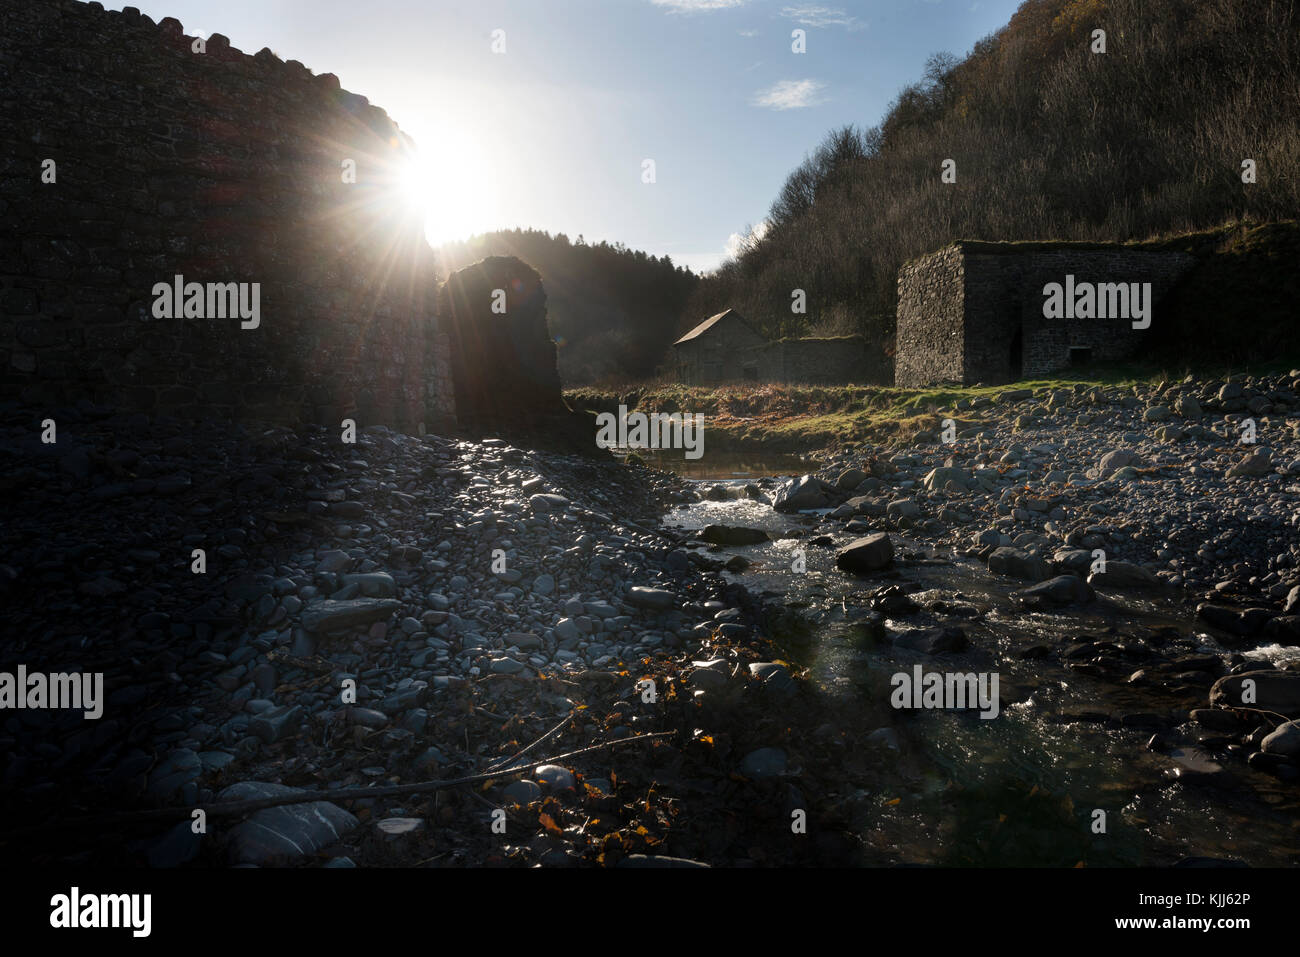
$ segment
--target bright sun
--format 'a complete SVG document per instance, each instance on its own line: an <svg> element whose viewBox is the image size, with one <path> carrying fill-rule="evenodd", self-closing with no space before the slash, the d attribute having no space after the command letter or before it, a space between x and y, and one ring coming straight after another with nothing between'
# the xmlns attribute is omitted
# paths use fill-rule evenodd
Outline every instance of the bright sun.
<svg viewBox="0 0 1300 957"><path fill-rule="evenodd" d="M494 165L470 137L445 135L445 141L457 145L452 149L443 151L426 149L403 172L403 190L410 200L425 210L427 241L435 247L447 242L458 240L499 227L498 212L497 177Z"/></svg>

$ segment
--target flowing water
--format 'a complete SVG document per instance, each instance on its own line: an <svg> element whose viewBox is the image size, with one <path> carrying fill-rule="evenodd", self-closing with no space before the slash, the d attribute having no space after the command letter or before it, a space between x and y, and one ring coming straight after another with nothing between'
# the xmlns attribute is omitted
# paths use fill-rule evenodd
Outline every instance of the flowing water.
<svg viewBox="0 0 1300 957"><path fill-rule="evenodd" d="M1153 724L1182 725L1190 708L1208 706L1208 686L1178 691L1100 680L1066 667L1058 653L1080 635L1112 640L1121 647L1143 643L1183 655L1223 653L1216 640L1195 628L1185 608L1170 601L1128 598L1054 612L1027 611L1007 597L1014 584L997 580L978 562L934 552L894 534L896 572L856 579L834 568L834 548L813 546L815 517L781 515L762 502L743 499L696 502L667 512L663 525L688 530L714 523L762 528L776 536L799 528L808 536L722 550L714 557L742 554L753 565L727 577L796 611L811 626L808 634L775 635L790 661L803 667L855 744L844 757L844 789L855 827L882 861L967 865L1075 866L1164 865L1191 858L1234 859L1257 867L1300 863L1300 805L1296 788L1245 766L1244 755L1201 750L1192 729L1171 733L1178 746L1148 751ZM892 581L920 583L924 590L910 596L924 606L934 597L976 606L983 614L962 620L923 613L885 622L890 631L957 622L971 641L964 652L933 656L899 651L864 626L866 592ZM893 674L910 673L918 662L928 671L997 673L1003 710L989 721L970 711L893 709L888 704ZM896 747L862 743L868 733L883 726ZM1275 646L1246 653L1249 658L1296 657ZM806 571L794 572L795 549L803 549Z"/></svg>

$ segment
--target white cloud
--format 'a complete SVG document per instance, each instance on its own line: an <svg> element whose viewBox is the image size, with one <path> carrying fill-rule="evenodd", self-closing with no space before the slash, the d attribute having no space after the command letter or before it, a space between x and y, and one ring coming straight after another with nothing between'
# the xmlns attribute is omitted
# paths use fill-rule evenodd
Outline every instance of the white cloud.
<svg viewBox="0 0 1300 957"><path fill-rule="evenodd" d="M794 20L802 25L816 28L841 26L853 31L864 29L869 25L841 9L812 4L784 7L781 11L781 16Z"/></svg>
<svg viewBox="0 0 1300 957"><path fill-rule="evenodd" d="M738 34L743 37L752 38L759 35L759 31L755 29L746 29L738 31Z"/></svg>
<svg viewBox="0 0 1300 957"><path fill-rule="evenodd" d="M779 110L784 110L811 107L825 101L818 94L826 85L818 80L805 79L794 81L788 80L780 82L756 95L753 105Z"/></svg>
<svg viewBox="0 0 1300 957"><path fill-rule="evenodd" d="M667 8L672 12L683 12L688 13L709 11L739 7L747 0L650 0L654 5Z"/></svg>
<svg viewBox="0 0 1300 957"><path fill-rule="evenodd" d="M768 232L771 224L769 220L765 219L751 227L747 234L731 233L724 247L726 258L736 258L749 243L761 240Z"/></svg>

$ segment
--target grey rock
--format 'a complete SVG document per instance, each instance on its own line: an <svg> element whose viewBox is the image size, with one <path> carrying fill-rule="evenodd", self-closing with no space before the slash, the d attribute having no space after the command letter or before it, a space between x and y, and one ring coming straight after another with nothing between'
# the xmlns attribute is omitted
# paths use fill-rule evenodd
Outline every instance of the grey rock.
<svg viewBox="0 0 1300 957"><path fill-rule="evenodd" d="M325 632L340 631L385 620L400 607L400 602L395 599L379 599L365 598L342 601L320 600L308 605L302 614L302 626L312 632Z"/></svg>
<svg viewBox="0 0 1300 957"><path fill-rule="evenodd" d="M1018 596L1029 599L1040 598L1059 605L1080 604L1092 601L1096 597L1092 587L1075 575L1060 575L1014 593Z"/></svg>
<svg viewBox="0 0 1300 957"><path fill-rule="evenodd" d="M1217 680L1210 690L1209 700L1212 706L1225 708L1244 707L1276 712L1289 718L1300 718L1300 671L1284 671L1260 670L1225 676ZM1243 700L1243 684L1249 680L1254 686L1254 701Z"/></svg>
<svg viewBox="0 0 1300 957"><path fill-rule="evenodd" d="M836 554L836 567L848 572L860 574L878 571L891 565L893 561L893 545L887 533L878 532L853 540Z"/></svg>
<svg viewBox="0 0 1300 957"><path fill-rule="evenodd" d="M240 865L261 865L287 863L316 853L323 848L340 840L358 826L359 822L355 816L330 802L317 801L307 803L268 808L256 812L235 826L230 832L229 853L231 862ZM302 790L265 782L241 782L224 789L217 796L219 802L250 800L304 793Z"/></svg>
<svg viewBox="0 0 1300 957"><path fill-rule="evenodd" d="M989 556L988 568L991 572L1029 581L1040 582L1050 578L1050 569L1046 562L1040 557L1010 546L1003 546L995 549Z"/></svg>
<svg viewBox="0 0 1300 957"><path fill-rule="evenodd" d="M663 589L640 586L634 586L629 588L625 596L628 603L640 608L660 611L672 608L677 602L676 596L670 591Z"/></svg>
<svg viewBox="0 0 1300 957"><path fill-rule="evenodd" d="M785 751L781 749L768 747L755 750L746 755L740 764L740 773L746 777L757 780L766 779L783 775L787 769L787 756Z"/></svg>

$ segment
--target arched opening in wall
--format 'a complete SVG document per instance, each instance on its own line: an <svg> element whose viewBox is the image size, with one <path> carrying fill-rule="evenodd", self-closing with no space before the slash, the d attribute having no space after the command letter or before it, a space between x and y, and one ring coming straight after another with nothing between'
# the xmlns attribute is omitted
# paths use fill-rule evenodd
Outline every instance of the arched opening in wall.
<svg viewBox="0 0 1300 957"><path fill-rule="evenodd" d="M1019 381L1023 376L1023 328L1016 328L1010 342L1009 351L1009 374L1011 382Z"/></svg>

